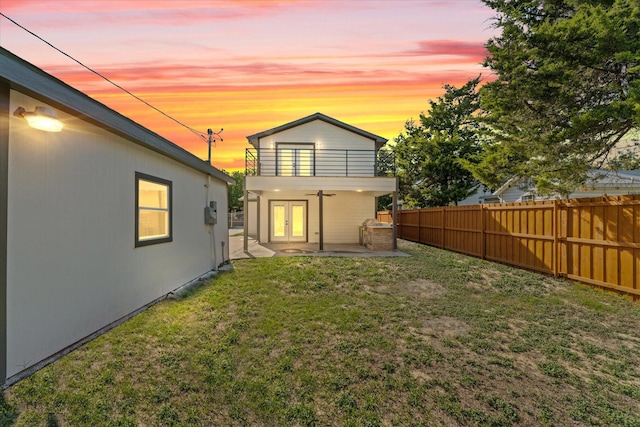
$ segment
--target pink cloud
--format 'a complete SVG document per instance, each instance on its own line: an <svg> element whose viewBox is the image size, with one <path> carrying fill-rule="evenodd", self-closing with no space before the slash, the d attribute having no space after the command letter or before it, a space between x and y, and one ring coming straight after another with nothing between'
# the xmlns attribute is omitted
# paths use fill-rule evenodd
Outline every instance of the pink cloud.
<svg viewBox="0 0 640 427"><path fill-rule="evenodd" d="M463 74L469 77L475 77L476 72L431 70L423 68L385 69L366 68L359 70L335 67L300 65L285 63L256 62L245 64L192 65L151 63L139 64L124 64L106 67L96 70L111 80L135 92L165 92L170 91L192 92L216 90L221 91L234 90L240 87L255 90L267 87L275 87L288 88L292 87L307 88L347 86L382 87L386 85L439 84L448 83L452 75ZM97 76L77 66L52 66L44 68L64 81L102 93L112 92L112 87ZM450 64L451 60L442 63Z"/></svg>
<svg viewBox="0 0 640 427"><path fill-rule="evenodd" d="M186 3L182 2L161 0L107 1L101 0L69 2L62 3L49 0L2 0L2 9L9 13L34 15L47 14L47 20L41 24L51 28L64 28L72 22L77 29L81 25L94 26L93 20L78 20L78 15L86 14L99 15L100 24L110 23L120 24L124 21L134 22L138 25L151 25L180 26L219 21L243 19L254 19L261 16L278 13L284 10L322 8L326 8L323 2L287 0L224 0Z"/></svg>
<svg viewBox="0 0 640 427"><path fill-rule="evenodd" d="M484 41L480 42L476 41L444 40L428 40L424 41L418 41L418 48L402 52L402 55L409 56L436 56L443 55L458 56L483 60L488 53L484 45Z"/></svg>

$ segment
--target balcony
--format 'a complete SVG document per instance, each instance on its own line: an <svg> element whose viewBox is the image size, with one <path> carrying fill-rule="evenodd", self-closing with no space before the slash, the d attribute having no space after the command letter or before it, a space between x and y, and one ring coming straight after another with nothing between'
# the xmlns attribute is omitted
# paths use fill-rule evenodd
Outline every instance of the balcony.
<svg viewBox="0 0 640 427"><path fill-rule="evenodd" d="M395 176L395 157L393 152L389 150L358 150L336 149L291 148L263 149L248 148L245 154L245 174L249 176L277 176L362 177L382 176L391 177Z"/></svg>

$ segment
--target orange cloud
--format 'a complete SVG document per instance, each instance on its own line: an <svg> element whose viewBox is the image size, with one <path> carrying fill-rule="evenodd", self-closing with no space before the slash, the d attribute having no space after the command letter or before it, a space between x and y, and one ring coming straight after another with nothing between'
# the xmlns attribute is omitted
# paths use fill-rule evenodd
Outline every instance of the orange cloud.
<svg viewBox="0 0 640 427"><path fill-rule="evenodd" d="M230 170L243 168L246 136L316 112L321 112L392 140L403 130L404 123L428 108L428 100L441 95L443 84L461 85L482 72L481 62L486 54L478 32L465 34L469 22L484 21L481 2L476 2L455 15L459 27L452 36L449 32L451 25L443 25L444 16L452 16L451 1L408 2L400 7L391 2L372 1L231 0L221 1L89 1L59 2L48 0L0 0L3 11L43 36L80 59L113 81L180 121L203 132L208 128L224 128L223 140L213 151L215 165ZM33 41L11 25L2 22L2 45L48 72L201 157L206 157L206 145L198 136L110 85L100 78L45 47L32 49ZM438 40L426 39L437 33Z"/></svg>
<svg viewBox="0 0 640 427"><path fill-rule="evenodd" d="M386 70L315 69L295 64L262 62L253 64L231 64L206 67L197 65L133 64L113 65L101 72L149 103L191 127L203 132L209 128L224 129L222 142L213 150L214 164L229 171L244 168L244 150L248 147L246 136L316 112L324 113L392 140L403 130L404 124L408 119L415 118L428 107L428 100L441 95L443 84L462 85L482 71L477 64L467 63L463 70L430 72L414 69L402 71ZM119 112L160 134L203 159L207 156L207 146L202 139L188 130L110 85L92 73L72 66L51 66L48 71ZM211 80L222 80L222 84Z"/></svg>

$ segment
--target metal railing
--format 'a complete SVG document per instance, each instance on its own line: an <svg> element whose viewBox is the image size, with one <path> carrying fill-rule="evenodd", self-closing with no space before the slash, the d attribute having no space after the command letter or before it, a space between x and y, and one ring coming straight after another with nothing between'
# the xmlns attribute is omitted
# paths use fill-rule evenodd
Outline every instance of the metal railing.
<svg viewBox="0 0 640 427"><path fill-rule="evenodd" d="M291 148L277 149L251 149L246 149L245 162L245 174L251 176L355 176L361 177L370 176L395 176L395 157L393 152L389 150L370 150L326 149Z"/></svg>

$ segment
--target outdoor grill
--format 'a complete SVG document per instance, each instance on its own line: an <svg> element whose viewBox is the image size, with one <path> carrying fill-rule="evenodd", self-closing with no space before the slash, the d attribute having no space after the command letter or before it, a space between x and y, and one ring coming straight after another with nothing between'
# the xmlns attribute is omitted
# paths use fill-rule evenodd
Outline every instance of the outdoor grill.
<svg viewBox="0 0 640 427"><path fill-rule="evenodd" d="M367 219L360 224L360 244L371 250L378 251L394 251L393 236L393 228L392 224L382 223L379 222L375 219Z"/></svg>

